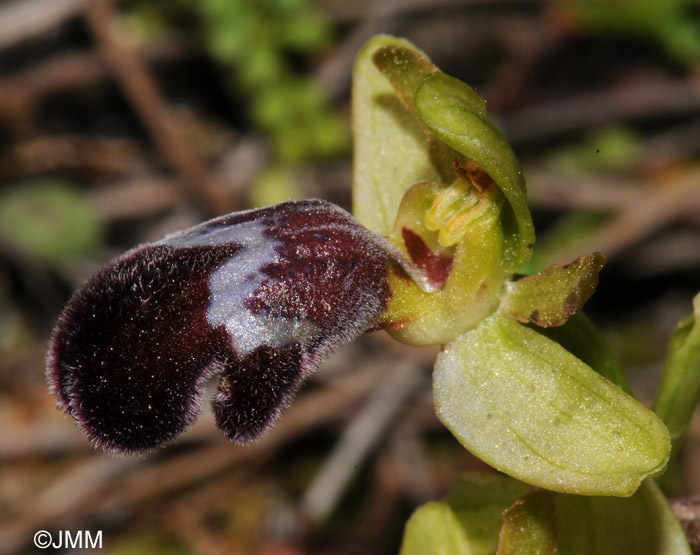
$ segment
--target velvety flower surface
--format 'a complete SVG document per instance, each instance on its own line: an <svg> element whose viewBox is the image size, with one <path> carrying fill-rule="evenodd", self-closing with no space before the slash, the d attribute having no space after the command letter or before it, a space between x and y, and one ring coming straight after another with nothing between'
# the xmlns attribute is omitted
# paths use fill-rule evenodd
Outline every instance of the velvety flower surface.
<svg viewBox="0 0 700 555"><path fill-rule="evenodd" d="M400 259L389 245L363 228L348 213L324 201L301 201L225 216L146 245L139 246L101 269L71 298L55 330L48 356L48 376L61 408L72 415L93 443L110 450L132 452L151 448L181 432L200 412L203 389L210 375L219 374L219 386L213 403L217 423L223 435L241 444L256 439L271 426L290 401L300 384L330 352L376 323L388 300L387 267Z"/></svg>

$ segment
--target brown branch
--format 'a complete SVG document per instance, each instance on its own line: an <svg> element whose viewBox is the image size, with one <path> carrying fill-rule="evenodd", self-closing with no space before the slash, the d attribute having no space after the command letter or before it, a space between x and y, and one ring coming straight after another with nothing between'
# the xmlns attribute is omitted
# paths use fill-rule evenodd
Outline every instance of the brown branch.
<svg viewBox="0 0 700 555"><path fill-rule="evenodd" d="M127 514L145 502L236 468L244 464L263 460L296 438L312 429L342 421L353 407L373 389L383 372L373 359L349 375L337 379L330 385L300 396L262 441L245 447L231 445L218 435L211 412L201 415L194 427L183 436L181 444L191 439L208 441L201 447L174 454L161 461L154 457L146 460L137 457L117 458L104 454L94 453L83 459L82 464L73 464L52 481L51 487L44 489L38 494L26 495L21 503L9 510L0 510L0 543L7 554L20 552L31 539L35 530L86 526L92 519L114 514Z"/></svg>
<svg viewBox="0 0 700 555"><path fill-rule="evenodd" d="M137 143L124 139L85 137L73 135L62 135L58 136L46 136L17 144L10 148L6 154L0 157L0 179L11 179L33 174L66 169L70 169L106 175L118 175L136 167L145 167L145 161Z"/></svg>
<svg viewBox="0 0 700 555"><path fill-rule="evenodd" d="M18 95L27 95L39 97L69 89L81 87L100 81L109 75L109 68L105 66L100 56L92 52L60 54L42 63L34 65L27 69L3 78L0 82L0 100L4 100L8 97ZM144 60L149 63L165 62L183 57L191 51L184 35L171 32L144 48L141 54Z"/></svg>
<svg viewBox="0 0 700 555"><path fill-rule="evenodd" d="M510 112L499 114L507 139L513 143L521 143L544 140L560 135L611 123L681 115L700 112L700 83L690 78L681 80L661 79L629 84L610 89L596 90Z"/></svg>
<svg viewBox="0 0 700 555"><path fill-rule="evenodd" d="M210 175L203 161L197 156L163 100L151 76L137 55L125 44L116 31L114 24L116 20L113 6L109 0L93 0L86 5L86 19L93 34L98 42L100 51L124 92L164 157L173 169L179 173L189 194L211 214L220 214L232 211L236 208L236 204L223 186Z"/></svg>
<svg viewBox="0 0 700 555"><path fill-rule="evenodd" d="M111 183L107 186L90 189L89 195L97 212L104 221L127 220L150 217L166 212L174 207L181 198L179 190L173 180L157 176L144 176L124 181Z"/></svg>
<svg viewBox="0 0 700 555"><path fill-rule="evenodd" d="M10 47L43 34L49 31L66 20L77 15L83 10L84 0L17 0L0 7L0 50Z"/></svg>
<svg viewBox="0 0 700 555"><path fill-rule="evenodd" d="M528 199L531 205L541 210L572 211L589 211L616 212L633 203L637 202L644 194L638 182L630 179L623 179L616 175L595 175L571 177L533 166L524 168L523 172L527 179L528 193Z"/></svg>
<svg viewBox="0 0 700 555"><path fill-rule="evenodd" d="M562 260L570 260L583 253L598 251L610 258L619 255L625 250L647 238L680 218L688 216L694 217L700 209L700 188L697 184L700 180L700 167L689 171L673 185L650 191L636 201L627 204L617 213L611 221L586 240L584 244L580 244L564 253L558 253Z"/></svg>
<svg viewBox="0 0 700 555"><path fill-rule="evenodd" d="M48 60L12 74L0 76L0 117L12 124L14 135L20 138L34 135L33 131L36 107L46 96L57 93L90 85L101 81L110 76L109 69L98 54L91 52L82 52L57 55ZM171 32L161 39L145 48L142 55L144 60L149 63L168 61L185 56L189 50L184 37L177 33Z"/></svg>
<svg viewBox="0 0 700 555"><path fill-rule="evenodd" d="M330 514L338 502L355 472L362 462L377 445L382 438L402 407L418 390L420 386L425 384L425 374L422 366L415 359L407 357L394 362L392 371L378 385L361 410L345 430L337 444L305 493L302 503L303 511L311 520L322 520Z"/></svg>

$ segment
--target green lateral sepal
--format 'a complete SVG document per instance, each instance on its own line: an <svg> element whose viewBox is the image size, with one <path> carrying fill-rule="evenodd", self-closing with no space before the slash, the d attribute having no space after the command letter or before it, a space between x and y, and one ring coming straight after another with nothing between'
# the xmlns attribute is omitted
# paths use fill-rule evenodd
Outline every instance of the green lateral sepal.
<svg viewBox="0 0 700 555"><path fill-rule="evenodd" d="M663 472L669 456L670 442L668 430L657 416L553 341L498 311L477 326L448 344L437 360L434 372L434 395L438 416L468 450L500 471L533 485L556 491L586 495L630 496L644 478Z"/></svg>

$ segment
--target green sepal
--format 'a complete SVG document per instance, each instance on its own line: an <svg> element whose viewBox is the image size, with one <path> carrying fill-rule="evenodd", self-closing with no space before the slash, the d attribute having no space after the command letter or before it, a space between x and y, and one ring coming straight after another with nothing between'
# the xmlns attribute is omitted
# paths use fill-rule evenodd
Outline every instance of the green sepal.
<svg viewBox="0 0 700 555"><path fill-rule="evenodd" d="M687 555L691 553L684 532L669 506L665 497L653 480L649 479L643 482L635 494L626 498L568 495L542 491L533 492L520 499L504 513L504 522L497 555L515 554L522 555L555 553L559 555L615 555L624 554L647 555Z"/></svg>
<svg viewBox="0 0 700 555"><path fill-rule="evenodd" d="M659 388L654 405L654 410L663 420L669 429L675 451L679 448L684 438L690 420L700 395L700 292L693 298L693 313L680 322L673 333L670 341Z"/></svg>
<svg viewBox="0 0 700 555"><path fill-rule="evenodd" d="M453 511L447 503L439 502L429 502L416 510L406 523L400 555L475 555L472 551L462 528Z"/></svg>
<svg viewBox="0 0 700 555"><path fill-rule="evenodd" d="M506 509L532 489L529 485L504 475L491 472L479 472L473 471L460 474L443 500L451 507L462 527L474 555L492 555L496 550L503 521L503 514Z"/></svg>
<svg viewBox="0 0 700 555"><path fill-rule="evenodd" d="M567 265L555 265L538 274L507 283L505 292L501 299L501 308L512 317L523 323L531 323L544 327L563 325L574 313L578 312L593 293L597 285L599 273L605 262L605 257L597 252L593 254L582 256Z"/></svg>
<svg viewBox="0 0 700 555"><path fill-rule="evenodd" d="M352 123L354 147L353 190L353 215L369 230L384 236L388 235L393 226L402 197L410 186L421 181L442 182L442 172L432 163L431 148L424 130L415 116L404 104L391 82L376 66L373 58L376 52L384 47L391 46L407 49L428 60L410 41L386 35L379 35L372 38L357 56L353 71L352 102Z"/></svg>
<svg viewBox="0 0 700 555"><path fill-rule="evenodd" d="M502 472L533 485L556 491L589 495L629 496L637 489L642 480L663 470L669 457L670 443L668 431L658 417L593 370L558 344L499 311L448 344L438 357L434 372L434 395L438 416L464 446L478 457Z"/></svg>
<svg viewBox="0 0 700 555"><path fill-rule="evenodd" d="M412 111L412 100L414 91L422 79L431 74L439 71L437 67L413 46L393 44L377 48L372 57L374 64L392 84L399 98L407 110Z"/></svg>
<svg viewBox="0 0 700 555"><path fill-rule="evenodd" d="M515 272L530 258L534 241L534 229L526 198L526 187L518 161L512 149L504 137L486 117L485 104L479 95L468 85L439 71L424 78L415 91L413 101L414 111L424 126L446 145L472 160L492 178L508 200L510 211L504 211L504 227L508 228L509 251L508 256L510 272Z"/></svg>
<svg viewBox="0 0 700 555"><path fill-rule="evenodd" d="M444 553L456 553L452 549L456 544L465 552L474 555L494 555L498 544L499 534L503 521L503 512L518 499L529 492L531 487L521 482L500 474L473 471L463 473L456 479L449 492L441 502L432 502L422 506L415 511L406 525L400 555ZM441 531L437 528L444 524L449 530ZM454 527L456 521L461 531Z"/></svg>
<svg viewBox="0 0 700 555"><path fill-rule="evenodd" d="M562 326L544 328L537 326L529 326L535 331L555 341L598 373L628 394L632 395L632 390L623 372L616 354L608 342L584 313L580 311L575 314Z"/></svg>
<svg viewBox="0 0 700 555"><path fill-rule="evenodd" d="M538 490L527 495L517 501L504 512L503 518L504 522L500 534L497 555L556 555L557 548L556 494L545 490Z"/></svg>
<svg viewBox="0 0 700 555"><path fill-rule="evenodd" d="M380 47L374 54L373 59L375 65L386 77L392 84L399 98L406 109L416 117L413 108L413 96L416 89L423 78L439 71L437 67L413 46L409 47L394 45ZM451 183L456 178L455 163L460 157L458 153L439 140L427 129L423 128L428 148L428 154L431 164L441 175L441 183Z"/></svg>
<svg viewBox="0 0 700 555"><path fill-rule="evenodd" d="M405 255L419 273L425 276L422 284L422 289L431 292L441 289L450 274L451 266L450 260L454 259L456 246L444 247L438 241L439 232L427 230L425 223L425 215L436 198L444 188L442 184L436 183L421 182L413 185L405 193L400 203L393 229L387 236L388 240ZM418 236L424 245L423 259L417 259L417 253L413 252L411 238L415 241ZM440 272L438 268L441 263L446 267Z"/></svg>
<svg viewBox="0 0 700 555"><path fill-rule="evenodd" d="M559 535L557 555L613 555L624 554L647 555L690 555L691 551L684 533L662 492L653 480L647 479L633 496L626 498L602 497L589 497L566 495L557 495L557 524Z"/></svg>

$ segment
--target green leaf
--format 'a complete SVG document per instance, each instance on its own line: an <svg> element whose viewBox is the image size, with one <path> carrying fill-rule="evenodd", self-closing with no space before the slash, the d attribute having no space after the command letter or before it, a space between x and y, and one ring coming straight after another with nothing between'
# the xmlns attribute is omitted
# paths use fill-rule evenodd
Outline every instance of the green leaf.
<svg viewBox="0 0 700 555"><path fill-rule="evenodd" d="M505 511L503 516L504 522L500 535L497 555L556 555L557 549L556 494L541 490L529 494L520 499Z"/></svg>
<svg viewBox="0 0 700 555"><path fill-rule="evenodd" d="M424 78L414 93L413 105L415 112L425 127L440 140L453 149L471 159L493 179L506 197L511 208L503 222L509 226L509 267L511 272L515 272L529 259L534 241L534 230L526 199L526 187L516 156L504 137L487 119L483 100L467 85L439 71Z"/></svg>
<svg viewBox="0 0 700 555"><path fill-rule="evenodd" d="M402 197L410 186L421 181L442 181L441 172L432 164L429 144L423 129L411 111L405 107L391 82L376 66L373 59L376 52L385 46L396 46L419 52L411 43L405 40L385 35L379 35L370 40L357 57L353 72L352 109L352 121L354 148L353 213L358 220L370 230L380 235L388 235L393 226Z"/></svg>
<svg viewBox="0 0 700 555"><path fill-rule="evenodd" d="M438 416L466 448L496 469L531 484L556 491L589 495L631 496L645 477L661 473L668 459L670 447L668 431L658 417L557 344L499 311L476 327L452 341L438 357L434 373L434 394Z"/></svg>
<svg viewBox="0 0 700 555"><path fill-rule="evenodd" d="M566 265L555 265L538 274L507 283L505 293L501 300L501 308L512 317L523 323L531 323L546 327L563 325L573 314L580 310L593 293L597 285L598 275L604 264L606 258L598 252L583 256Z"/></svg>
<svg viewBox="0 0 700 555"><path fill-rule="evenodd" d="M691 417L700 396L700 292L693 299L693 313L678 324L671 338L658 392L654 405L654 410L663 420L669 429L674 447L674 451L678 449L683 440Z"/></svg>
<svg viewBox="0 0 700 555"><path fill-rule="evenodd" d="M407 522L399 555L473 555L464 533L455 515L448 504L439 502L430 502L417 509Z"/></svg>
<svg viewBox="0 0 700 555"><path fill-rule="evenodd" d="M670 508L664 496L653 480L646 480L633 496L626 498L602 497L590 497L563 495L557 495L557 509L559 536L557 555L616 555L623 554L646 555L690 555L691 551L681 527Z"/></svg>

